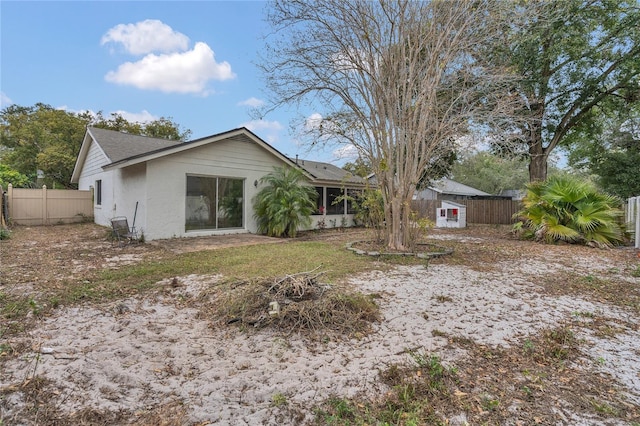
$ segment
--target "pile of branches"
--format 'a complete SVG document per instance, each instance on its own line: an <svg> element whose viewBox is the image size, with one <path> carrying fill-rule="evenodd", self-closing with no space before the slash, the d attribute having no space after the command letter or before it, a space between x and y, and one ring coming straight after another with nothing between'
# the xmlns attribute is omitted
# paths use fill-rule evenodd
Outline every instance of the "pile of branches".
<svg viewBox="0 0 640 426"><path fill-rule="evenodd" d="M263 279L233 283L224 300L219 305L218 312L227 324L236 324L258 328L270 327L290 333L308 331L324 334L331 332L348 335L364 334L370 331L371 323L380 320L379 309L372 297L340 287L329 286L318 279L325 273L316 269L309 271L288 275L271 280Z"/></svg>
<svg viewBox="0 0 640 426"><path fill-rule="evenodd" d="M268 289L268 293L271 294L275 301L281 302L294 301L298 302L304 300L314 300L320 298L328 287L320 284L317 279L325 272L316 272L320 267L311 271L294 274L275 279L273 285Z"/></svg>

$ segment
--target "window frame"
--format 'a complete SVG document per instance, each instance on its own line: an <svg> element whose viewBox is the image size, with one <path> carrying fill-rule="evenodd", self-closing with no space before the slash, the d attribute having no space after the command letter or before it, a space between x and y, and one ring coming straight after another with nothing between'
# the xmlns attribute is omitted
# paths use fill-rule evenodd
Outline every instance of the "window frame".
<svg viewBox="0 0 640 426"><path fill-rule="evenodd" d="M95 191L94 189L95 195L95 205L98 206L102 206L102 179L97 179L95 182Z"/></svg>
<svg viewBox="0 0 640 426"><path fill-rule="evenodd" d="M184 222L185 232L217 231L239 229L245 229L246 225L246 178L240 177L233 177L218 175L187 174L185 181L185 213ZM212 188L215 194L215 203L207 205L208 215L210 217L213 210L215 226L203 226L201 221L189 220L195 211L190 210L189 191L189 178L206 179L215 181L215 188ZM239 226L221 226L221 221L227 218L223 213L221 215L222 199L230 195L220 193L220 184L222 179L229 180L233 186L233 181L240 182L241 191L241 196L234 198L239 198L241 204L237 210L241 215ZM204 194L198 182L198 190L199 194L190 196L195 197L199 196L202 200L210 194Z"/></svg>

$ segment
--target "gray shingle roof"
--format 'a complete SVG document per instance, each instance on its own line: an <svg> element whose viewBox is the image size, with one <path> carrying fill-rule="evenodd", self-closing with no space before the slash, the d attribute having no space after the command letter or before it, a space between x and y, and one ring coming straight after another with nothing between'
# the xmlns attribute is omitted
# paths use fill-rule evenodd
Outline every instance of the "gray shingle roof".
<svg viewBox="0 0 640 426"><path fill-rule="evenodd" d="M157 138L134 135L115 131L102 129L89 126L88 130L92 135L112 163L138 155L144 154L163 149L183 143L184 142Z"/></svg>
<svg viewBox="0 0 640 426"><path fill-rule="evenodd" d="M443 178L435 182L429 187L438 192L445 194L463 195L472 196L486 196L490 194L469 186L460 183L447 178Z"/></svg>
<svg viewBox="0 0 640 426"><path fill-rule="evenodd" d="M330 181L356 183L364 184L366 181L358 176L354 176L345 170L329 163L320 162L298 159L296 164L312 175L318 180L323 181ZM296 160L292 159L295 163Z"/></svg>

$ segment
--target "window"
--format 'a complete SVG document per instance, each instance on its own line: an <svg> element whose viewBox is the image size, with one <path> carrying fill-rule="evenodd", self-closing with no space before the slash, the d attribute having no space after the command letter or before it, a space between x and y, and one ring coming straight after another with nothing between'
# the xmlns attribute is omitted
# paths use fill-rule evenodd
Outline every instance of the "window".
<svg viewBox="0 0 640 426"><path fill-rule="evenodd" d="M98 205L102 205L102 180L96 180L95 183L95 204Z"/></svg>
<svg viewBox="0 0 640 426"><path fill-rule="evenodd" d="M344 204L344 200L336 202L337 199L342 196L342 190L339 188L326 188L327 194L327 203L326 207L327 211L327 214L345 214Z"/></svg>
<svg viewBox="0 0 640 426"><path fill-rule="evenodd" d="M241 228L243 224L244 200L244 179L238 179L218 177L187 176L185 224L185 230L195 230Z"/></svg>
<svg viewBox="0 0 640 426"><path fill-rule="evenodd" d="M316 193L316 210L311 214L316 215L321 215L325 213L324 208L324 187L315 187Z"/></svg>
<svg viewBox="0 0 640 426"><path fill-rule="evenodd" d="M355 202L359 201L359 200L362 195L362 191L357 189L347 189L347 214L353 214L357 213L356 209L354 206L354 200Z"/></svg>

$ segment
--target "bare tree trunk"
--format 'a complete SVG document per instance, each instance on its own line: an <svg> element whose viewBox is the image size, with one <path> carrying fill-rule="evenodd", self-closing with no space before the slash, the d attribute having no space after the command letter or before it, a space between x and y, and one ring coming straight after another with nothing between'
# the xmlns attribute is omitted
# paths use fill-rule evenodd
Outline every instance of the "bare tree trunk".
<svg viewBox="0 0 640 426"><path fill-rule="evenodd" d="M530 161L529 164L529 176L530 182L539 181L544 181L547 176L547 165L548 155L550 151L544 147L542 137L542 119L544 108L541 104L537 104L532 108L535 112L535 120L530 124L529 131L528 152Z"/></svg>
<svg viewBox="0 0 640 426"><path fill-rule="evenodd" d="M531 182L538 181L544 181L547 176L547 154L535 152L539 150L530 149L529 151L530 155L529 174Z"/></svg>

